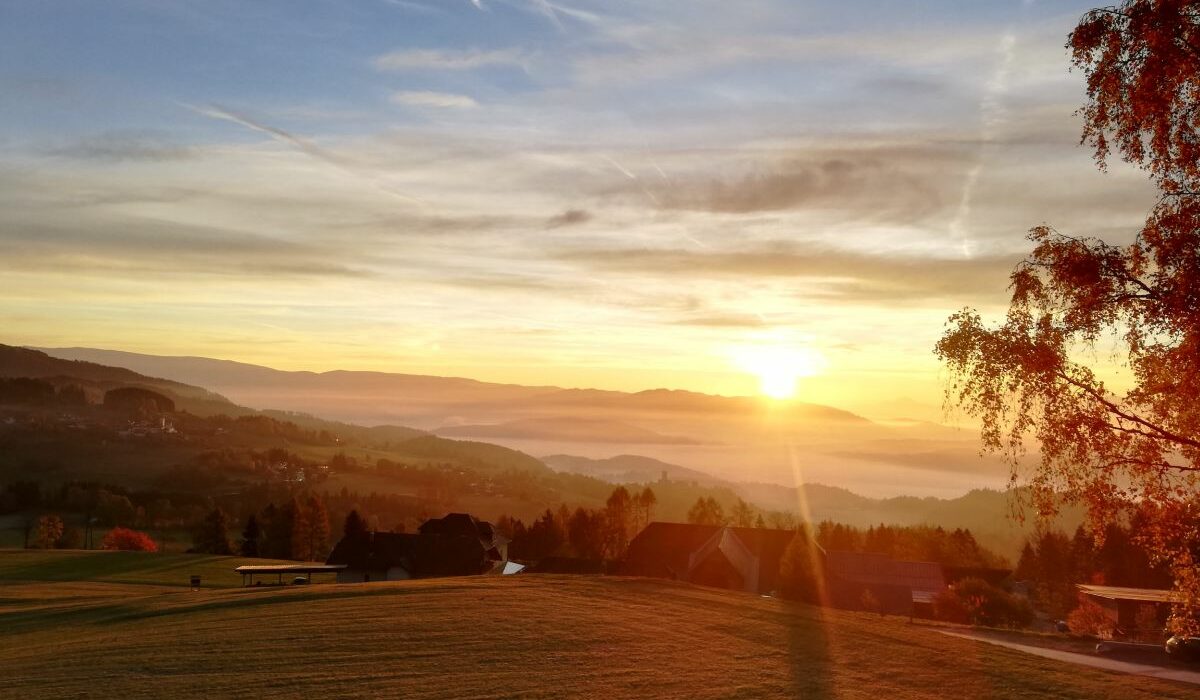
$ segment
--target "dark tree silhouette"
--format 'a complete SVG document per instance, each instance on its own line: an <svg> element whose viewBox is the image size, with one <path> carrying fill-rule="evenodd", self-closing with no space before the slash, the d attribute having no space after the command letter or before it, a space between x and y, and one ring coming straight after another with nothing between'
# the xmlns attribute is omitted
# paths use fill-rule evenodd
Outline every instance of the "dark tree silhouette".
<svg viewBox="0 0 1200 700"><path fill-rule="evenodd" d="M359 513L357 509L353 509L347 515L344 522L343 531L343 536L348 539L362 539L366 537L368 533L368 528L366 523Z"/></svg>
<svg viewBox="0 0 1200 700"><path fill-rule="evenodd" d="M229 537L229 519L225 511L218 507L209 512L193 532L193 548L195 552L222 555L228 555L234 553Z"/></svg>
<svg viewBox="0 0 1200 700"><path fill-rule="evenodd" d="M251 557L260 557L260 551L259 541L261 537L261 530L256 515L251 515L248 519L242 534L242 540L240 548L240 552L242 556Z"/></svg>

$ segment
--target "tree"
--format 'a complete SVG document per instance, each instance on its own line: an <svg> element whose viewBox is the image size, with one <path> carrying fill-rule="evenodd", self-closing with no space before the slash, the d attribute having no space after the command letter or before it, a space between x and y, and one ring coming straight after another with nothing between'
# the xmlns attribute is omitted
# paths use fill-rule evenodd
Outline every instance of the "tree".
<svg viewBox="0 0 1200 700"><path fill-rule="evenodd" d="M726 525L726 520L722 506L712 497L700 497L689 510L687 517L688 523L708 525Z"/></svg>
<svg viewBox="0 0 1200 700"><path fill-rule="evenodd" d="M582 508L577 508L570 518L567 531L568 541L578 557L592 559L599 559L604 557L603 517L601 514L586 510Z"/></svg>
<svg viewBox="0 0 1200 700"><path fill-rule="evenodd" d="M365 520L362 518L357 509L353 509L348 514L344 522L343 531L343 535L347 540L364 539L368 533L368 529Z"/></svg>
<svg viewBox="0 0 1200 700"><path fill-rule="evenodd" d="M43 549L49 549L54 548L63 535L64 525L60 517L56 515L43 515L37 519L34 531L34 539L35 547Z"/></svg>
<svg viewBox="0 0 1200 700"><path fill-rule="evenodd" d="M790 541L781 558L779 576L780 595L785 598L815 604L821 602L823 579L823 569L821 556L810 533L806 530L802 530Z"/></svg>
<svg viewBox="0 0 1200 700"><path fill-rule="evenodd" d="M229 555L233 553L233 548L229 538L229 519L227 515L221 508L217 507L208 513L193 532L193 548L195 552L222 555Z"/></svg>
<svg viewBox="0 0 1200 700"><path fill-rule="evenodd" d="M324 559L328 553L330 529L327 509L322 499L314 494L309 496L306 503L306 547L309 560Z"/></svg>
<svg viewBox="0 0 1200 700"><path fill-rule="evenodd" d="M101 549L110 550L154 552L158 552L158 546L147 533L122 527L115 527L106 534L102 541Z"/></svg>
<svg viewBox="0 0 1200 700"><path fill-rule="evenodd" d="M623 557L628 543L631 520L634 514L632 497L624 486L617 486L607 500L604 513L607 523L607 553L609 558L616 559Z"/></svg>
<svg viewBox="0 0 1200 700"><path fill-rule="evenodd" d="M284 508L291 513L291 549L286 558L303 561L311 561L312 553L309 534L310 527L308 510L303 502L294 496L289 505Z"/></svg>
<svg viewBox="0 0 1200 700"><path fill-rule="evenodd" d="M754 520L755 512L754 508L744 501L740 497L736 502L731 510L730 517L734 526L748 528L754 526Z"/></svg>
<svg viewBox="0 0 1200 700"><path fill-rule="evenodd" d="M657 503L657 497L653 490L647 485L640 493L637 498L637 506L639 510L641 518L641 529L653 521L654 510Z"/></svg>
<svg viewBox="0 0 1200 700"><path fill-rule="evenodd" d="M953 315L936 351L951 372L947 398L981 420L983 446L1010 461L1013 482L1024 480L1018 468L1030 439L1040 444L1040 458L1030 478L1034 505L1041 516L1051 514L1065 501L1086 504L1094 533L1136 509L1142 514L1144 527L1137 534L1156 558L1169 564L1182 601L1175 609L1171 624L1177 632L1200 633L1200 431L1200 192L1200 22L1194 2L1126 0L1118 6L1092 10L1083 16L1068 42L1074 64L1086 74L1088 101L1083 108L1083 141L1091 145L1102 170L1114 148L1122 159L1145 170L1161 195L1132 244L1115 246L1097 238L1066 236L1046 225L1031 229L1032 254L1011 273L1011 304L1004 323L988 327L976 311L967 308ZM1128 370L1128 388L1115 389L1108 376L1081 361L1081 353L1095 348L1100 340Z"/></svg>
<svg viewBox="0 0 1200 700"><path fill-rule="evenodd" d="M261 536L261 529L256 516L252 514L248 519L242 534L242 539L240 549L241 555L247 557L260 557L260 548L259 543Z"/></svg>

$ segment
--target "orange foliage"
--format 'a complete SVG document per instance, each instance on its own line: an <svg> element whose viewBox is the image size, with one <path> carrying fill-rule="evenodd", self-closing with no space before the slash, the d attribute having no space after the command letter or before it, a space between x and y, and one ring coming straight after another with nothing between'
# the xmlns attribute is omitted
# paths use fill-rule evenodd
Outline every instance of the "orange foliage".
<svg viewBox="0 0 1200 700"><path fill-rule="evenodd" d="M1040 443L1040 461L1030 478L1039 514L1054 512L1061 497L1086 504L1096 529L1137 508L1147 526L1137 535L1158 560L1168 563L1185 603L1177 607L1173 625L1180 631L1200 632L1200 384L1200 2L1175 0L1128 0L1118 6L1086 13L1068 41L1074 63L1086 73L1089 102L1083 109L1083 140L1093 146L1101 168L1114 143L1122 158L1145 169L1163 194L1132 244L1116 247L1096 238L1066 236L1045 225L1031 230L1032 254L1012 272L1012 303L1003 325L989 328L974 309L954 314L935 351L952 372L948 398L982 420L984 448L1009 458L1014 483L1025 479L1017 467L1029 442ZM1114 392L1090 367L1074 359L1103 340L1129 369L1134 382L1126 392Z"/></svg>
<svg viewBox="0 0 1200 700"><path fill-rule="evenodd" d="M115 527L107 533L102 542L102 548L106 550L113 550L157 552L158 546L147 533L122 527Z"/></svg>

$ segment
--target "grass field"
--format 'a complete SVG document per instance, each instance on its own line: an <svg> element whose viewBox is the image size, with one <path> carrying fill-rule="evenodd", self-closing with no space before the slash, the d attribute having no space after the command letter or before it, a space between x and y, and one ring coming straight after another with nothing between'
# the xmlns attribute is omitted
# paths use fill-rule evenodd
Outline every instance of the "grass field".
<svg viewBox="0 0 1200 700"><path fill-rule="evenodd" d="M0 697L200 698L296 695L306 697L636 697L1039 698L1195 698L1195 687L1060 664L980 643L948 637L903 619L823 610L749 595L654 580L552 576L480 577L372 584L190 590L173 587L177 572L229 564L179 555L144 558L142 569L69 557L53 551L45 564L0 553ZM67 580L66 570L73 560L81 575L94 581ZM47 582L29 580L41 569Z"/></svg>
<svg viewBox="0 0 1200 700"><path fill-rule="evenodd" d="M171 554L93 550L14 550L0 550L0 586L16 582L80 582L84 581L188 587L192 575L200 575L203 588L241 587L241 576L233 571L240 564L272 564L295 563L264 559L251 560L239 557L186 554Z"/></svg>

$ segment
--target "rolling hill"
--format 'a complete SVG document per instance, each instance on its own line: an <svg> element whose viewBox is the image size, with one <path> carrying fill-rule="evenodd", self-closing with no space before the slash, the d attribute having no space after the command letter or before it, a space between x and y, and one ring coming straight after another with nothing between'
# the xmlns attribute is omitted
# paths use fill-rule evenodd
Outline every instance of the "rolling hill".
<svg viewBox="0 0 1200 700"><path fill-rule="evenodd" d="M46 349L57 358L100 362L207 388L246 406L294 411L361 425L400 424L449 436L486 440L530 454L573 454L597 460L632 453L692 468L731 482L794 484L797 480L836 484L873 497L902 495L957 496L979 487L1004 488L1008 468L997 459L979 457L977 432L914 420L881 424L835 407L798 401L776 402L757 397L733 397L663 389L630 392L488 383L469 379L379 372L320 372L282 371L242 363L193 357L167 357L85 348Z"/></svg>
<svg viewBox="0 0 1200 700"><path fill-rule="evenodd" d="M21 581L6 574L0 553L0 667L6 669L2 697L212 698L269 694L320 697L607 697L718 698L731 697L896 698L1119 698L1134 700L1194 697L1193 686L1069 665L946 635L903 619L815 608L762 597L659 580L531 575L435 579L390 583L189 590L185 588L36 578L37 564L26 561ZM153 555L143 559L153 569Z"/></svg>

